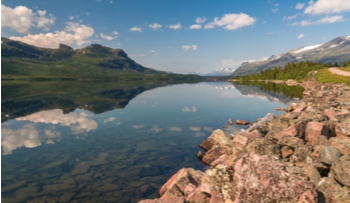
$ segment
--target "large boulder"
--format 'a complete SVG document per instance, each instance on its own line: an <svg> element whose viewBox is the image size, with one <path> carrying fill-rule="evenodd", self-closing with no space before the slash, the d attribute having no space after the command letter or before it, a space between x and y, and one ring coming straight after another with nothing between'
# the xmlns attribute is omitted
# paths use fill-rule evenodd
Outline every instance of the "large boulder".
<svg viewBox="0 0 350 203"><path fill-rule="evenodd" d="M320 150L319 154L320 160L322 163L330 165L341 156L341 151L336 148L332 146L323 146Z"/></svg>
<svg viewBox="0 0 350 203"><path fill-rule="evenodd" d="M331 167L331 172L334 178L339 182L344 185L348 187L350 187L350 154L347 154L338 159L339 160L334 161Z"/></svg>
<svg viewBox="0 0 350 203"><path fill-rule="evenodd" d="M327 137L329 136L329 129L328 125L324 124L325 123L315 122L309 122L306 127L305 134L305 140L313 145L314 145L315 140L321 135L323 135Z"/></svg>
<svg viewBox="0 0 350 203"><path fill-rule="evenodd" d="M301 200L302 201L307 196L309 198L308 202L317 202L317 193L313 183L306 181L295 175L287 172L283 164L260 156L256 154L250 153L244 156L236 162L234 175L235 191L235 202L248 202L252 203L269 202L276 202L283 200L290 202Z"/></svg>

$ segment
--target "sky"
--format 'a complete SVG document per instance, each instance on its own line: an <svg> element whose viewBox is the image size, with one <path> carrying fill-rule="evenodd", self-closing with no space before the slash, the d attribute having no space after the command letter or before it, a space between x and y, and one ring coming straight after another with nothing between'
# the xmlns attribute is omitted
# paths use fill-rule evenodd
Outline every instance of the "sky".
<svg viewBox="0 0 350 203"><path fill-rule="evenodd" d="M1 36L20 41L40 47L57 48L59 43L65 44L77 49L96 43L113 48L121 48L134 60L144 66L156 69L178 73L207 73L219 68L238 68L242 62L265 59L271 56L300 47L324 43L337 37L350 34L350 0L315 0L311 1L295 0L223 0L217 1L205 0L70 0L1 0Z"/></svg>

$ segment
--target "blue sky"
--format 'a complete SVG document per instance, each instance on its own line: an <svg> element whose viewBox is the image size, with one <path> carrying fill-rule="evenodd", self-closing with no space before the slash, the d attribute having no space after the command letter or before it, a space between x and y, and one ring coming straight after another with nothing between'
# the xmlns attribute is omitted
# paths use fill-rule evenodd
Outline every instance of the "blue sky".
<svg viewBox="0 0 350 203"><path fill-rule="evenodd" d="M59 42L77 48L84 47L92 43L97 43L114 48L121 48L133 59L144 66L162 70L183 73L195 72L206 73L218 68L237 68L242 62L261 59L293 49L304 46L323 43L337 37L350 34L350 0L316 0L312 1L294 0L244 0L224 0L218 1L198 0L74 0L46 1L42 0L2 0L1 13L1 37L6 37L42 47L56 48Z"/></svg>

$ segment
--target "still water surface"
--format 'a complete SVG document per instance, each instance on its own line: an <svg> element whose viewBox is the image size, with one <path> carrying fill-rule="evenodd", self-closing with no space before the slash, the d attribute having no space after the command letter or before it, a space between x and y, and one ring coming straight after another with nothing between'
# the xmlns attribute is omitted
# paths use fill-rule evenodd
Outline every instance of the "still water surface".
<svg viewBox="0 0 350 203"><path fill-rule="evenodd" d="M53 84L39 86L43 93L32 93L25 84L18 85L14 84L3 85L2 102L2 123L1 130L2 160L1 164L2 174L2 202L136 202L141 199L157 197L157 192L167 179L183 167L190 167L201 170L206 169L195 156L199 149L198 145L216 129L222 129L229 133L239 132L240 127L226 127L228 118L254 121L270 112L278 114L274 109L278 107L284 107L289 103L297 101L297 99L284 97L282 93L269 93L256 86L235 85L227 82L204 83L169 85L139 85L124 87L111 84L105 85L105 89L86 90L87 85L83 85L84 90L76 89L68 94L64 94L64 87L59 90L53 89L57 86ZM71 89L80 85L68 84ZM51 89L43 90L51 85ZM36 91L35 86L29 86ZM21 88L23 92L20 96Z"/></svg>

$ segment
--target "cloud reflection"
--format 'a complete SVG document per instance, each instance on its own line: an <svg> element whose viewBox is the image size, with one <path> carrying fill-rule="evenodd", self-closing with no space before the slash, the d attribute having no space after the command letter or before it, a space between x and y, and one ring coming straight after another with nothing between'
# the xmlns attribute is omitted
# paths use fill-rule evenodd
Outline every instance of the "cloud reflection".
<svg viewBox="0 0 350 203"><path fill-rule="evenodd" d="M172 127L171 126L170 131L178 132L181 132L183 130L179 127L174 126L176 127Z"/></svg>
<svg viewBox="0 0 350 203"><path fill-rule="evenodd" d="M48 110L39 112L23 117L17 118L16 120L24 121L28 120L36 123L57 124L59 124L63 126L70 126L72 131L73 131L73 134L77 134L85 132L88 132L92 130L95 130L98 126L97 122L91 119L91 118L87 113L83 112L71 112L67 114L63 114L63 110L59 109L54 109L52 110Z"/></svg>
<svg viewBox="0 0 350 203"><path fill-rule="evenodd" d="M197 111L196 107L193 107L191 108L187 106L183 107L182 111L185 112L196 112Z"/></svg>
<svg viewBox="0 0 350 203"><path fill-rule="evenodd" d="M54 144L54 140L55 140L59 139L61 135L60 132L55 132L53 127L51 130L48 130L38 131L34 125L32 124L27 124L22 127L22 128L14 130L15 129L11 129L10 125L3 125L1 131L1 140L2 150L4 155L11 154L13 150L14 150L21 147L33 148L41 145L42 142L46 142L48 144Z"/></svg>

